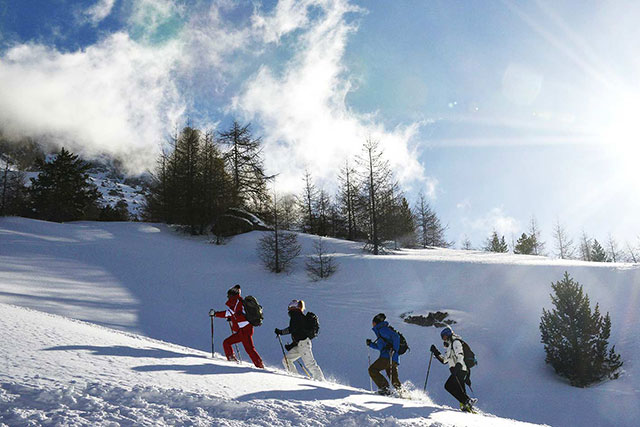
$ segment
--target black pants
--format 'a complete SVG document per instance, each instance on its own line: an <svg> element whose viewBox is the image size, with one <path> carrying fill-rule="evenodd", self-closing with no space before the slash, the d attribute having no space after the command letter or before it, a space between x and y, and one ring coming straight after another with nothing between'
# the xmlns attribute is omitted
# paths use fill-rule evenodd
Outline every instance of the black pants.
<svg viewBox="0 0 640 427"><path fill-rule="evenodd" d="M469 399L465 389L465 382L467 381L467 377L468 373L466 371L460 370L457 375L454 372L452 367L452 372L450 376L446 382L444 386L447 391L455 398L461 403L466 403Z"/></svg>

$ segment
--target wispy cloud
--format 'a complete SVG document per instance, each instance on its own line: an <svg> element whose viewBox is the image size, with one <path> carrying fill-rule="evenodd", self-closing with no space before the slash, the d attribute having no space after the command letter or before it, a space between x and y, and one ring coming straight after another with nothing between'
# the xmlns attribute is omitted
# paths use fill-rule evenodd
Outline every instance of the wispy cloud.
<svg viewBox="0 0 640 427"><path fill-rule="evenodd" d="M420 127L418 122L388 130L373 114L367 115L358 114L348 108L345 98L352 87L343 61L348 36L357 29L349 19L349 15L361 13L360 9L342 0L321 0L300 2L282 1L271 15L254 17L254 28L261 29L265 42L278 42L285 34L291 37L297 51L281 72L265 65L246 82L242 91L233 101L233 109L243 112L248 119L257 119L264 124L267 164L270 170L279 173L279 186L285 190L293 190L299 187L302 168L308 167L314 176L322 180L332 180L344 159L352 158L359 152L366 138L370 137L379 141L398 177L403 182L425 179L423 169L416 159L415 148L410 143Z"/></svg>
<svg viewBox="0 0 640 427"><path fill-rule="evenodd" d="M85 10L83 13L84 18L94 25L100 22L110 15L115 4L115 0L98 0L97 2Z"/></svg>
<svg viewBox="0 0 640 427"><path fill-rule="evenodd" d="M482 232L486 235L495 230L498 234L508 236L517 232L520 228L519 222L513 217L505 213L503 207L494 207L484 215L478 218L469 220L469 219L462 220L465 226L477 231Z"/></svg>

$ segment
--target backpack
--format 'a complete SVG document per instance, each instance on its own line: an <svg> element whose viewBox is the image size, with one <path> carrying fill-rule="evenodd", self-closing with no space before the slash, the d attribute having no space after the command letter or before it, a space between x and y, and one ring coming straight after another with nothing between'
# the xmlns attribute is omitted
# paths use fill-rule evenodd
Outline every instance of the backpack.
<svg viewBox="0 0 640 427"><path fill-rule="evenodd" d="M308 338L312 339L316 337L319 333L319 321L317 315L312 312L307 312L306 317L307 326L308 330Z"/></svg>
<svg viewBox="0 0 640 427"><path fill-rule="evenodd" d="M263 311L262 307L258 302L256 298L252 296L248 296L243 299L243 304L245 317L250 324L254 326L261 326L263 321Z"/></svg>
<svg viewBox="0 0 640 427"><path fill-rule="evenodd" d="M403 334L393 328L394 327L389 326L387 327L394 332L399 335L399 345L398 354L401 355L405 354L410 348ZM386 340L383 339L383 340L389 344Z"/></svg>
<svg viewBox="0 0 640 427"><path fill-rule="evenodd" d="M474 353L466 342L460 338L455 338L461 342L463 349L463 359L466 366L469 369L477 365L478 363Z"/></svg>

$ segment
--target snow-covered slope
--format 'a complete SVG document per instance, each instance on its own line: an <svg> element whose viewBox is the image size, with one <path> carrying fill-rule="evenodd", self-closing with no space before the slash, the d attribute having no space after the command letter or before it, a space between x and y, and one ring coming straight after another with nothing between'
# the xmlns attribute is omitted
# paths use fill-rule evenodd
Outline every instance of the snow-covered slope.
<svg viewBox="0 0 640 427"><path fill-rule="evenodd" d="M136 223L90 223L56 224L16 218L0 218L0 302L15 304L88 321L207 351L210 347L209 308L223 308L226 289L239 282L245 294L255 294L265 308L265 323L255 334L256 347L267 364L278 367L282 354L272 329L287 325L286 304L293 298L305 299L309 309L320 316L321 334L314 342L314 353L325 374L342 383L368 389L366 338L372 337L371 320L376 313L385 312L392 324L404 333L412 350L401 358L400 378L422 389L428 362L428 346L439 343L438 329L401 323L400 313L445 310L458 322L454 327L472 346L480 362L471 374L480 409L499 416L560 426L587 425L635 426L640 415L640 272L639 266L586 263L533 257L443 250L402 251L396 255L376 257L362 253L357 243L326 239L339 262L339 271L327 281L311 283L300 266L290 276L265 273L254 250L261 234L257 232L237 237L224 246L209 245L205 240L176 235L165 226ZM542 307L550 308L550 283L560 279L565 270L583 285L593 302L599 302L602 312L610 311L613 325L611 340L625 362L622 378L585 389L569 387L546 366L538 328ZM436 362L432 365L428 386L429 397L438 404L453 405L453 400L442 386L449 372ZM215 341L218 349L228 332L226 323L217 320ZM311 253L314 237L300 235L304 253Z"/></svg>
<svg viewBox="0 0 640 427"><path fill-rule="evenodd" d="M424 396L419 400L383 398L361 390L330 383L321 383L285 374L275 370L261 371L245 364L238 364L212 358L207 353L52 315L0 303L0 356L5 365L0 374L0 424L5 425L138 425L317 426L321 425L352 426L370 425L507 426L523 426L528 424L488 416L466 414L436 405Z"/></svg>

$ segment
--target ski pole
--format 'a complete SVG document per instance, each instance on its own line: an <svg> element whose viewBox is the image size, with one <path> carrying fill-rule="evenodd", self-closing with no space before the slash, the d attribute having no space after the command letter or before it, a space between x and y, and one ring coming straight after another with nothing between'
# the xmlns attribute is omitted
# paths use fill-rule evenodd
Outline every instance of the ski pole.
<svg viewBox="0 0 640 427"><path fill-rule="evenodd" d="M242 362L241 356L238 348L238 344L235 344L235 350L237 357L238 361L241 362ZM230 330L233 336L233 331L232 327L230 323L228 323L229 325Z"/></svg>
<svg viewBox="0 0 640 427"><path fill-rule="evenodd" d="M431 355L430 356L427 373L426 376L425 382L423 390L424 391L426 392L427 383L430 371L430 368L433 356L433 352L430 352Z"/></svg>
<svg viewBox="0 0 640 427"><path fill-rule="evenodd" d="M282 345L282 341L280 335L276 335L279 341L283 355L287 368L288 371L292 370L290 368L288 359L287 359L283 344Z"/></svg>
<svg viewBox="0 0 640 427"><path fill-rule="evenodd" d="M311 376L305 365L299 360L298 359L298 363L300 367L308 378L311 378Z"/></svg>
<svg viewBox="0 0 640 427"><path fill-rule="evenodd" d="M211 344L212 358L214 358L214 328L213 315L210 315L211 325Z"/></svg>

